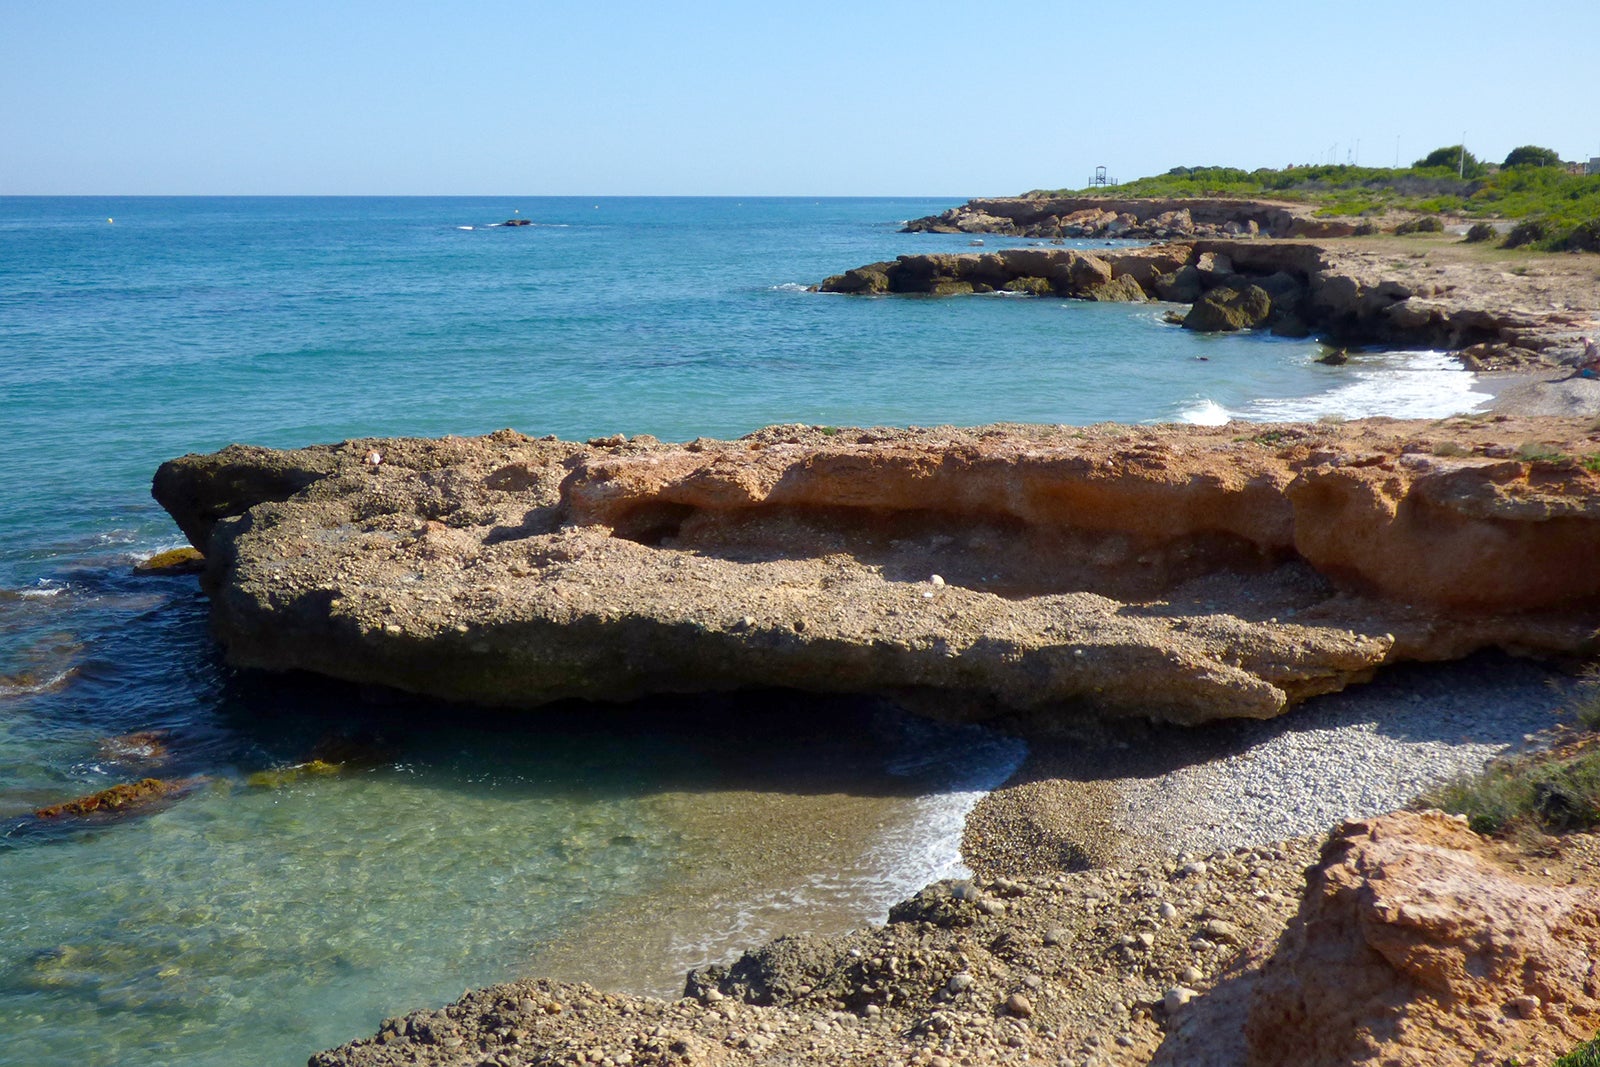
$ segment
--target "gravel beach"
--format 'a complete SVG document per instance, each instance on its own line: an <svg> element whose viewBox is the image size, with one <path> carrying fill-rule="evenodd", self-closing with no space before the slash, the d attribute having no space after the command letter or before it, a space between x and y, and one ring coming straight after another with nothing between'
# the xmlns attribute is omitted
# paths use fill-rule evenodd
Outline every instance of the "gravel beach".
<svg viewBox="0 0 1600 1067"><path fill-rule="evenodd" d="M1374 682L1314 700L1277 720L1227 722L1203 728L1151 728L1094 738L1036 743L1027 765L1012 782L983 799L968 820L964 851L975 871L989 877L1035 875L1053 868L1146 862L1268 843L1323 832L1341 820L1373 816L1405 806L1420 793L1477 770L1498 756L1539 744L1542 733L1554 726L1574 680L1537 663L1492 654L1449 665L1402 666L1383 673Z"/></svg>

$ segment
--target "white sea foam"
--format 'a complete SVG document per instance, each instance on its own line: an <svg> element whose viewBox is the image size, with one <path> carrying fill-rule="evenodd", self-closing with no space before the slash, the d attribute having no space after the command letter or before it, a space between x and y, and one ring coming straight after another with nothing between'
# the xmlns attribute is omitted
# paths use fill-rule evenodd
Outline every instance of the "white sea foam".
<svg viewBox="0 0 1600 1067"><path fill-rule="evenodd" d="M16 590L14 595L20 598L35 599L51 598L59 595L65 591L67 586L48 578L41 578L34 585Z"/></svg>
<svg viewBox="0 0 1600 1067"><path fill-rule="evenodd" d="M461 225L456 227L457 230L466 231L472 231L476 228L471 225Z"/></svg>
<svg viewBox="0 0 1600 1067"><path fill-rule="evenodd" d="M68 667L63 670L38 681L22 681L16 680L0 682L0 697L22 696L52 691L66 682L76 671L76 667Z"/></svg>
<svg viewBox="0 0 1600 1067"><path fill-rule="evenodd" d="M798 292L802 293L810 291L810 287L802 283L790 282L774 285L769 287L769 291L780 292Z"/></svg>
<svg viewBox="0 0 1600 1067"><path fill-rule="evenodd" d="M1195 425L1208 426L1217 426L1226 424L1233 417L1226 408L1209 398L1201 397L1192 405L1181 411L1178 416L1179 422Z"/></svg>
<svg viewBox="0 0 1600 1067"><path fill-rule="evenodd" d="M935 728L918 723L908 727L909 748L887 768L895 776L943 779L944 789L918 798L903 817L883 827L877 840L858 857L812 875L798 885L776 888L738 904L711 926L673 936L670 953L686 966L725 959L772 936L777 931L804 932L811 915L855 912L865 921L881 921L890 907L934 881L972 876L959 852L967 817L982 797L1005 782L1027 758L1025 743L978 727L967 727L970 736L953 745L947 727Z"/></svg>
<svg viewBox="0 0 1600 1067"><path fill-rule="evenodd" d="M1256 400L1245 406L1240 417L1261 421L1288 421L1311 420L1326 416L1349 418L1384 416L1400 418L1438 418L1473 410L1492 398L1489 393L1476 391L1476 378L1445 352L1421 352L1353 354L1339 385L1326 392L1298 398Z"/></svg>

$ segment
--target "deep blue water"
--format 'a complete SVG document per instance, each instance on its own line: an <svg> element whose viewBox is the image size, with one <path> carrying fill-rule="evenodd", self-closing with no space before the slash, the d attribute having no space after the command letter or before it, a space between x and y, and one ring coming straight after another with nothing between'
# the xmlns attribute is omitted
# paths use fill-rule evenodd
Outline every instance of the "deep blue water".
<svg viewBox="0 0 1600 1067"><path fill-rule="evenodd" d="M290 446L362 435L480 433L503 427L579 438L625 431L669 439L735 435L778 421L841 425L1314 417L1320 414L1438 414L1472 407L1471 378L1437 355L1368 353L1343 369L1316 365L1314 344L1253 337L1196 337L1161 323L1161 308L1008 298L845 298L803 291L830 273L910 251L966 249L968 238L895 233L900 220L950 207L945 200L405 198L0 198L0 851L0 1064L284 1063L374 1027L380 1018L515 973L544 946L680 887L730 846L703 829L702 817L751 794L748 763L768 768L761 804L853 792L875 829L843 853L799 854L782 879L829 876L828 922L870 919L893 893L948 868L962 803L1016 761L1012 745L908 724L887 710L834 703L826 721L874 723L842 754L836 732L796 738L779 729L718 741L698 716L746 718L763 709L679 702L667 709L689 726L665 730L579 711L535 726L498 722L441 729L426 706L372 707L341 688L229 671L206 640L204 605L191 578L133 579L129 564L180 539L147 492L161 460L238 441ZM63 832L30 819L32 809L149 773L202 779L188 796L154 816ZM250 776L295 762L326 734L385 735L377 758L357 772L264 784ZM109 737L160 730L168 755L144 761L107 746ZM851 786L811 781L804 765L848 767ZM731 900L728 922L753 937L750 901ZM784 814L801 828L830 809L801 806ZM714 933L684 929L674 943L713 944ZM493 227L516 212L536 226Z"/></svg>

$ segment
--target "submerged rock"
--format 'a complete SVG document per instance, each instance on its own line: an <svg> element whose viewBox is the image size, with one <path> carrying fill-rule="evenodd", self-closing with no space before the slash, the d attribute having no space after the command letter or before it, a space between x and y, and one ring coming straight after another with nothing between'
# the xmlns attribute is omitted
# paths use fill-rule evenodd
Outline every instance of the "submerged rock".
<svg viewBox="0 0 1600 1067"><path fill-rule="evenodd" d="M1600 475L1554 454L1588 452L1586 424L1544 419L1494 425L1505 439L1551 441L1538 460L1494 459L1481 448L1482 424L1378 421L1335 426L1018 428L869 431L777 426L737 441L672 445L620 437L584 446L504 431L479 439L361 441L279 453L239 446L162 465L155 495L206 549L214 631L235 665L312 672L456 700L526 708L565 698L624 700L645 694L781 686L819 691L887 693L948 718L982 719L1009 713L1025 728L1052 729L1087 716L1130 715L1183 722L1276 715L1304 699L1364 680L1386 663L1459 657L1487 647L1526 653L1583 654L1593 651L1600 599ZM282 471L324 472L281 497ZM377 469L361 462L376 447L385 459Z"/></svg>
<svg viewBox="0 0 1600 1067"><path fill-rule="evenodd" d="M72 800L38 809L33 812L34 817L45 820L133 814L191 791L207 779L201 778L174 780L147 778L133 783L124 783Z"/></svg>
<svg viewBox="0 0 1600 1067"><path fill-rule="evenodd" d="M136 564L134 568L135 572L141 574L193 574L202 572L206 566L203 554L193 547L186 546L158 553Z"/></svg>

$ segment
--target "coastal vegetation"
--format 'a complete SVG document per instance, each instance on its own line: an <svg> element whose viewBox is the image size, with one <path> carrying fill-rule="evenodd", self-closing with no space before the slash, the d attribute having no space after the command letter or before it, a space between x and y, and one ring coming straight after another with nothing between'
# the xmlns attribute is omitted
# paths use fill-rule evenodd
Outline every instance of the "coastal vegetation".
<svg viewBox="0 0 1600 1067"><path fill-rule="evenodd" d="M1119 196L1163 198L1229 197L1278 199L1315 205L1318 214L1329 217L1377 216L1392 211L1477 220L1506 220L1520 223L1508 236L1508 247L1531 246L1551 251L1570 250L1600 251L1600 175L1582 173L1562 162L1555 151L1530 144L1516 148L1499 165L1483 162L1459 144L1439 148L1407 167L1391 168L1335 164L1247 170L1216 166L1174 167L1165 173L1123 183L1116 188ZM1098 189L1032 190L1027 196L1058 196L1102 192ZM1482 241L1487 235L1480 229L1473 239Z"/></svg>
<svg viewBox="0 0 1600 1067"><path fill-rule="evenodd" d="M1483 834L1554 833L1588 830L1600 825L1600 675L1590 675L1579 687L1569 709L1582 733L1574 740L1550 750L1498 761L1480 774L1456 781L1419 798L1418 804L1466 816L1472 829Z"/></svg>

